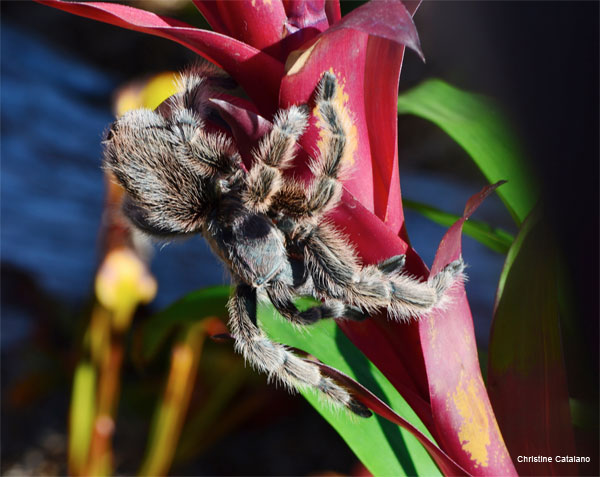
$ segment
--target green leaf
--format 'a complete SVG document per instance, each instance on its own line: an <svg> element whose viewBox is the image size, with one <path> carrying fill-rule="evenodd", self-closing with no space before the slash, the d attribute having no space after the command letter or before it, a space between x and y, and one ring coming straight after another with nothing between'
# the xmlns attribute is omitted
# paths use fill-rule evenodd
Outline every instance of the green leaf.
<svg viewBox="0 0 600 477"><path fill-rule="evenodd" d="M190 293L167 308L151 317L144 326L142 346L142 358L147 360L153 357L172 330L177 326L184 324L189 324L208 317L227 317L227 311L226 306L231 290L229 286L215 286L206 288Z"/></svg>
<svg viewBox="0 0 600 477"><path fill-rule="evenodd" d="M471 157L491 184L505 179L507 183L497 191L499 195L519 226L532 209L538 197L538 188L518 146L516 139L508 127L506 121L488 99L482 96L462 91L438 79L431 79L400 95L398 99L398 113L415 115L433 122L453 138Z"/></svg>
<svg viewBox="0 0 600 477"><path fill-rule="evenodd" d="M332 320L325 320L313 326L299 330L277 314L271 305L260 305L258 313L261 326L272 339L303 350L345 373L365 385L434 443L433 437L406 402L383 375L341 332ZM334 409L311 391L304 391L304 396L340 434L359 458L374 475L441 475L438 468L421 443L408 431L379 416L363 419L354 416L345 411ZM153 356L174 327L195 322L208 317L226 315L226 304L230 294L230 288L225 286L204 289L191 293L153 317L145 324L142 345L142 354L147 359ZM300 307L312 305L315 300L303 299L298 302Z"/></svg>
<svg viewBox="0 0 600 477"><path fill-rule="evenodd" d="M327 364L347 374L365 386L433 441L432 436L411 408L379 370L349 341L332 320L325 320L300 330L283 319L270 305L260 305L258 312L258 317L261 327L272 339L307 352ZM407 475L440 475L440 471L424 448L411 433L376 415L366 419L356 417L343 410L333 408L311 391L303 391L302 394L337 431L365 466L376 476ZM297 305L302 308L313 302L304 298Z"/></svg>
<svg viewBox="0 0 600 477"><path fill-rule="evenodd" d="M514 239L511 234L499 228L494 228L484 222L470 219L463 224L463 232L489 248L503 254L507 253ZM404 207L418 212L436 223L446 227L453 225L460 217L460 216L442 211L429 205L403 198L403 203Z"/></svg>

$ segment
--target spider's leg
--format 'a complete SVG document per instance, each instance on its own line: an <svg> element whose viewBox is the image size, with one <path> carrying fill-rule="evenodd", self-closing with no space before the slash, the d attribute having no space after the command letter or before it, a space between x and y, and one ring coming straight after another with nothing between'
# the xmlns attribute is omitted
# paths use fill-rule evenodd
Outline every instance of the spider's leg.
<svg viewBox="0 0 600 477"><path fill-rule="evenodd" d="M231 333L235 340L236 349L243 354L244 358L258 369L268 374L270 378L278 380L292 390L304 387L309 387L319 391L336 403L363 417L367 417L372 414L364 405L352 398L348 391L329 378L322 375L317 365L307 360L297 357L281 344L270 341L258 327L256 320L256 289L244 284L239 284L236 289L228 304L230 319L229 323Z"/></svg>
<svg viewBox="0 0 600 477"><path fill-rule="evenodd" d="M255 162L246 179L247 189L244 194L244 202L253 212L265 213L270 207L274 197L281 189L284 183L282 170L289 166L294 156L297 141L302 134L306 126L308 116L305 107L292 106L288 109L280 111L276 116L271 131L261 139L257 150L253 151Z"/></svg>
<svg viewBox="0 0 600 477"><path fill-rule="evenodd" d="M315 228L305 243L305 259L307 268L313 280L316 291L321 294L326 294L370 313L378 309L385 308L397 319L406 319L428 313L433 309L444 306L448 288L463 278L464 262L460 259L451 263L438 274L426 281L421 281L410 276L400 273L395 269L402 260L401 255L387 260L378 265L370 265L363 267L348 265L356 260L351 248L330 225L324 223Z"/></svg>
<svg viewBox="0 0 600 477"><path fill-rule="evenodd" d="M344 177L345 173L352 161L352 149L347 145L351 134L352 124L350 116L339 98L337 81L333 73L325 72L317 87L316 102L316 115L319 120L320 131L319 148L316 158L311 161L310 168L314 178L308 186L301 182L287 178L273 203L274 212L291 217L296 221L306 220L314 224L327 212L334 208L339 201L342 193L342 184L340 179Z"/></svg>
<svg viewBox="0 0 600 477"><path fill-rule="evenodd" d="M387 308L391 315L398 320L414 318L428 313L434 309L442 308L447 305L450 299L447 292L451 287L465 280L464 272L465 266L462 257L447 265L438 273L425 281L419 281L413 277L406 275L395 275L390 282L392 290L392 298Z"/></svg>
<svg viewBox="0 0 600 477"><path fill-rule="evenodd" d="M203 121L199 113L191 109L177 107L172 110L169 120L170 128L175 138L173 146L179 160L184 163L190 168L205 178L216 179L223 177L229 177L237 173L241 174L241 158L232 140L223 133L210 132L205 130Z"/></svg>
<svg viewBox="0 0 600 477"><path fill-rule="evenodd" d="M221 133L206 131L205 122L209 115L211 108L209 99L218 96L220 86L228 77L225 72L210 64L201 63L181 73L177 83L178 92L172 96L158 107L155 114L164 118L172 137L168 143L177 159L205 178L215 179L233 174L240 169L241 159L230 138Z"/></svg>
<svg viewBox="0 0 600 477"><path fill-rule="evenodd" d="M306 106L297 106L293 105L289 109L281 110L275 116L272 129L259 142L258 149L253 153L255 160L268 166L280 169L284 169L290 166L295 154L296 144L306 128L308 117L308 112Z"/></svg>
<svg viewBox="0 0 600 477"><path fill-rule="evenodd" d="M352 160L351 156L352 152L348 144L351 132L352 124L349 114L338 97L338 87L336 77L331 73L325 72L317 88L316 106L317 112L322 128L318 156L310 165L314 178L307 193L307 212L313 216L320 216L333 208L339 201L342 191L342 184L340 180L344 175Z"/></svg>
<svg viewBox="0 0 600 477"><path fill-rule="evenodd" d="M162 103L157 109L158 112L166 117L174 110L186 109L194 112L203 120L209 118L216 120L214 116L214 109L209 100L212 98L220 96L223 91L235 88L236 82L223 70L210 62L200 60L181 72L176 81L176 92L169 100Z"/></svg>
<svg viewBox="0 0 600 477"><path fill-rule="evenodd" d="M326 296L343 301L368 313L388 306L391 295L391 287L389 283L393 276L398 274L386 274L375 265L364 267L360 266L351 245L336 230L333 226L325 222L315 227L304 243L304 251L305 265L312 279L316 295Z"/></svg>
<svg viewBox="0 0 600 477"><path fill-rule="evenodd" d="M354 283L361 269L352 247L345 238L331 224L324 222L313 228L311 232L305 240L303 253L306 269L311 277L315 291L317 296L322 295L335 299L339 299L347 302L348 292L347 288Z"/></svg>
<svg viewBox="0 0 600 477"><path fill-rule="evenodd" d="M326 299L322 304L311 307L303 311L299 310L294 303L292 291L289 286L280 282L272 282L267 289L267 293L271 302L277 311L286 319L295 324L304 326L312 324L322 319L348 319L357 321L361 321L368 318L360 309L350 306L339 300L331 299Z"/></svg>
<svg viewBox="0 0 600 477"><path fill-rule="evenodd" d="M383 260L377 264L378 269L387 274L397 273L401 273L405 266L406 258L406 254L399 254L401 255L396 255Z"/></svg>

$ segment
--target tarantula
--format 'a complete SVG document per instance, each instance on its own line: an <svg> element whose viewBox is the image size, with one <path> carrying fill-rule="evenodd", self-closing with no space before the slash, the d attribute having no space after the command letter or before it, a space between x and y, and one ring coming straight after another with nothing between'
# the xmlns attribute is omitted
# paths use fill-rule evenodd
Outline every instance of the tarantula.
<svg viewBox="0 0 600 477"><path fill-rule="evenodd" d="M114 122L106 138L104 164L115 176L126 192L123 209L132 224L150 235L162 238L178 235L201 233L232 274L236 288L228 304L230 329L237 350L254 366L292 389L304 386L318 390L334 402L361 416L370 416L370 411L337 382L322 374L316 363L300 358L284 346L269 340L257 325L257 293L268 298L281 315L297 325L308 325L324 318L363 320L376 310L385 309L394 319L406 319L428 313L443 303L449 287L462 278L464 265L461 259L453 262L428 281L420 281L403 273L404 255L398 255L375 265L362 266L349 242L325 217L340 200L344 173L351 159L347 140L352 123L348 111L335 100L338 85L335 75L325 72L316 89L314 101L323 125L321 145L310 165L314 177L308 186L283 174L295 156L296 141L302 136L308 121L309 111L306 106L294 106L276 113L271 131L263 137L253 155L254 163L248 172L243 168L240 155L231 139L223 133L208 132L204 126L210 97L214 96L219 77L213 68L196 68L182 74L179 91L160 112L143 109L131 111ZM294 298L301 295L317 298L322 303L301 312L294 303Z"/></svg>

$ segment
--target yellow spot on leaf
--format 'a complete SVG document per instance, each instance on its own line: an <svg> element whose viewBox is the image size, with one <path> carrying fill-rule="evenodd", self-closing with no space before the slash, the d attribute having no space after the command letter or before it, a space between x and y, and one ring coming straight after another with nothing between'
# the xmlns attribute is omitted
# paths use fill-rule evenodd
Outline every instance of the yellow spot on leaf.
<svg viewBox="0 0 600 477"><path fill-rule="evenodd" d="M463 449L470 454L471 459L475 461L477 466L487 467L489 459L488 452L488 447L490 444L490 422L486 411L487 407L477 392L478 387L476 378L471 378L467 380L461 375L460 381L456 389L451 398L455 408L459 413L462 419L458 435Z"/></svg>
<svg viewBox="0 0 600 477"><path fill-rule="evenodd" d="M317 40L313 45L306 49L301 49L292 51L288 56L285 65L285 70L287 75L290 76L296 74L301 70L320 40Z"/></svg>

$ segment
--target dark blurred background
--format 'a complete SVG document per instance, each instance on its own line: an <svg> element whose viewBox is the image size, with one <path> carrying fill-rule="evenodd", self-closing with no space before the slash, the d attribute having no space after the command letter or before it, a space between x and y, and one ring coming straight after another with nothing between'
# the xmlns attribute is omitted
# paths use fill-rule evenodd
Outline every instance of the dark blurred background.
<svg viewBox="0 0 600 477"><path fill-rule="evenodd" d="M103 200L103 184L100 164L102 132L111 120L111 97L118 86L142 75L180 69L195 58L193 53L175 43L76 17L35 3L2 1L1 82L2 175L1 179L2 313L2 474L64 474L66 427L71 376L97 263L97 239ZM406 54L400 86L403 91L430 77L438 77L462 89L485 94L495 100L512 124L539 176L544 189L543 205L566 260L578 307L579 324L588 341L579 353L598 367L598 90L598 2L479 2L425 1L415 17L427 63L423 64L411 51ZM342 441L303 400L276 391L274 411L245 422L203 454L175 470L182 474L234 474L275 475L321 473L329 469L344 474L357 471L355 458ZM400 167L403 195L460 215L467 198L484 186L485 180L458 146L430 123L411 117L399 118ZM157 249L152 266L159 283L159 295L146 313L162 308L188 291L225 281L225 273L199 238ZM469 293L480 347L486 349L496 286L504 258L465 238L464 254L470 265ZM143 449L145 423L128 414L115 439L122 453L119 472L134 473ZM409 211L406 221L413 245L429 265L445 229ZM499 200L492 197L475 217L515 232ZM190 5L180 10L164 12L198 26L206 26L201 15ZM157 9L159 2L137 2L135 7ZM356 7L354 2L342 2L343 11Z"/></svg>

